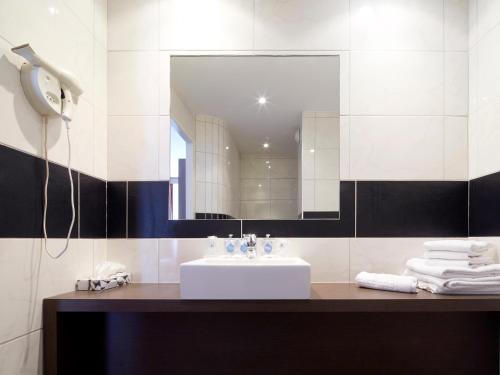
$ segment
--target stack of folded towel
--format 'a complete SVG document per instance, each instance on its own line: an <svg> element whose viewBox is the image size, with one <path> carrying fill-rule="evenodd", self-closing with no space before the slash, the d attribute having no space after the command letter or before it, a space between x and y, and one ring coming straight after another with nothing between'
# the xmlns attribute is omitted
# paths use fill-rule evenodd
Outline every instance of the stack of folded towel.
<svg viewBox="0 0 500 375"><path fill-rule="evenodd" d="M464 240L444 240L440 241L429 241L424 243L425 252L423 258L413 258L407 261L405 275L416 277L418 281L418 287L435 293L448 294L500 294L500 264L494 264L494 257L491 253L492 249L490 245L484 241Z"/></svg>

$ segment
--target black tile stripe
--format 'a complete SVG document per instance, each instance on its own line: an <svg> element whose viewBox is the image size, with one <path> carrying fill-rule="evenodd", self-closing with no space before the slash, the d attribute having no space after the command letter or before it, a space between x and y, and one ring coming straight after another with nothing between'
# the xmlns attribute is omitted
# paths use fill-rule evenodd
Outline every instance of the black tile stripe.
<svg viewBox="0 0 500 375"><path fill-rule="evenodd" d="M107 182L107 238L126 238L127 195L126 188L126 182Z"/></svg>
<svg viewBox="0 0 500 375"><path fill-rule="evenodd" d="M92 177L85 174L79 173L80 181L80 238L106 238L106 182Z"/></svg>
<svg viewBox="0 0 500 375"><path fill-rule="evenodd" d="M467 226L468 206L467 208L468 182L446 181L359 181L357 185L357 237L445 237L452 236L462 237L468 234Z"/></svg>
<svg viewBox="0 0 500 375"><path fill-rule="evenodd" d="M477 178L470 181L470 209L469 224L470 236L500 236L500 172L492 174Z"/></svg>
<svg viewBox="0 0 500 375"><path fill-rule="evenodd" d="M169 224L168 217L169 207L168 203L169 193L169 181L128 181L128 195L127 199L128 205L128 238L159 238L165 231L165 227Z"/></svg>
<svg viewBox="0 0 500 375"><path fill-rule="evenodd" d="M0 238L43 238L42 222L43 218L43 194L45 178L45 160L0 144ZM66 238L71 218L70 187L67 168L54 163L49 162L50 176L48 193L49 201L47 216L47 230L49 238ZM105 203L96 203L102 199L102 195L90 199L90 204L101 209L94 212L90 209L81 210L80 203L82 197L79 193L79 173L73 170L72 174L74 183L76 216L71 238L78 238L79 217L86 222L79 226L87 238L105 238L105 213L102 207ZM94 185L105 186L105 182L87 175L83 179L86 188ZM84 191L83 198L83 206L88 203L87 195ZM86 224L93 219L95 225L90 226Z"/></svg>

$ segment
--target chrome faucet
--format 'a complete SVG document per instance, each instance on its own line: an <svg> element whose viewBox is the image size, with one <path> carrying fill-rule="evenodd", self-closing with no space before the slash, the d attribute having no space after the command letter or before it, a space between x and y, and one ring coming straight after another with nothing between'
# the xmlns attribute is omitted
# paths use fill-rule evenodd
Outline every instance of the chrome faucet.
<svg viewBox="0 0 500 375"><path fill-rule="evenodd" d="M252 259L256 258L257 256L257 238L256 234L244 234L242 238L242 241L246 243L247 250L246 252L247 258Z"/></svg>

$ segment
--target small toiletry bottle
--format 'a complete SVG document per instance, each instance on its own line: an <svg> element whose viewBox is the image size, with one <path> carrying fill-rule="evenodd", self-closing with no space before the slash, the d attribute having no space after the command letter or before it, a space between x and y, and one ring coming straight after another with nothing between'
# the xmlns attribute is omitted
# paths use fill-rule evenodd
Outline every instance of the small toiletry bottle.
<svg viewBox="0 0 500 375"><path fill-rule="evenodd" d="M234 255L235 247L236 249L235 241L232 234L230 234L228 239L225 240L225 244L226 254L228 256L232 256Z"/></svg>
<svg viewBox="0 0 500 375"><path fill-rule="evenodd" d="M270 234L266 234L266 238L263 243L263 249L265 258L266 257L270 257L272 256L273 246L273 242L270 238Z"/></svg>
<svg viewBox="0 0 500 375"><path fill-rule="evenodd" d="M247 255L248 247L248 242L249 238L248 237L244 235L240 241L240 245L239 247L240 251L240 255L246 256Z"/></svg>
<svg viewBox="0 0 500 375"><path fill-rule="evenodd" d="M216 247L217 236L209 236L207 237L208 241L208 248L207 252L206 257L216 257L217 255L217 245Z"/></svg>

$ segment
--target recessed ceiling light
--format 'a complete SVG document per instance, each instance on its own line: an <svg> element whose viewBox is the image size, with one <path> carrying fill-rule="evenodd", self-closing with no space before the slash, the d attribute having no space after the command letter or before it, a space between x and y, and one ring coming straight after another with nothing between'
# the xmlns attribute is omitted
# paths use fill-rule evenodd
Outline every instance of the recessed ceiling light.
<svg viewBox="0 0 500 375"><path fill-rule="evenodd" d="M263 105L267 103L267 98L263 96L262 96L258 98L258 103L261 105Z"/></svg>
<svg viewBox="0 0 500 375"><path fill-rule="evenodd" d="M269 148L269 143L265 142L267 143L263 143L262 147L263 145L263 149L264 147L265 149Z"/></svg>

